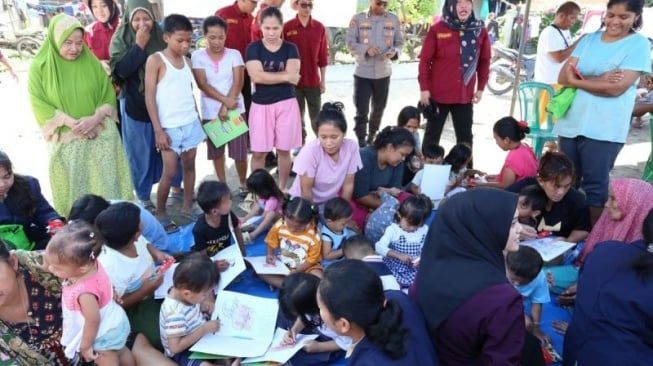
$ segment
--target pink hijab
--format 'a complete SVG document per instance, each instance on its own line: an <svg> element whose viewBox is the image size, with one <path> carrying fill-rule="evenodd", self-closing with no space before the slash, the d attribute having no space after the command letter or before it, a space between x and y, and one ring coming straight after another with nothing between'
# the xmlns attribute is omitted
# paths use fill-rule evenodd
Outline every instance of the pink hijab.
<svg viewBox="0 0 653 366"><path fill-rule="evenodd" d="M629 243L643 239L642 228L644 220L653 206L653 185L639 179L623 178L611 180L611 189L613 193L617 204L622 213L622 219L618 221L612 220L607 209L602 213L586 240L585 245L580 257L581 264L586 257L594 248L598 243L609 240L621 241L625 243Z"/></svg>

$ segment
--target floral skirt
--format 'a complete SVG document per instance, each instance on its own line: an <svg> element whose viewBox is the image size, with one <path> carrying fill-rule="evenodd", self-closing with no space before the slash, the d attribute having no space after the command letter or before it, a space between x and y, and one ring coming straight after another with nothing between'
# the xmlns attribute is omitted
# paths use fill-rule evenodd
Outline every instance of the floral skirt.
<svg viewBox="0 0 653 366"><path fill-rule="evenodd" d="M124 154L117 128L106 120L105 127L94 140L78 139L63 143L53 143L51 147L49 165L49 174L55 210L63 216L67 216L74 201L86 194L95 194L108 199L132 200L133 191L128 164Z"/></svg>

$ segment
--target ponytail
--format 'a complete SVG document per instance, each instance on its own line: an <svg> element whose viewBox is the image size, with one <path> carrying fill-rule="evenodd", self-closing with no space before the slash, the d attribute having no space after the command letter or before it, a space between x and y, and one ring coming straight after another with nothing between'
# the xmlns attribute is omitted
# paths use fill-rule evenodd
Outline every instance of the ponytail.
<svg viewBox="0 0 653 366"><path fill-rule="evenodd" d="M514 118L510 116L499 119L494 125L493 130L496 135L502 139L509 138L511 141L518 142L522 140L526 137L526 134L530 133L530 129L527 123L523 121L518 121Z"/></svg>
<svg viewBox="0 0 653 366"><path fill-rule="evenodd" d="M403 312L400 306L394 301L385 299L383 288L380 278L370 267L366 266L360 260L344 259L330 265L326 270L318 290L321 301L334 320L343 318L365 330L365 335L372 343L381 348L386 355L393 359L398 359L406 355L406 343L409 332L403 326Z"/></svg>
<svg viewBox="0 0 653 366"><path fill-rule="evenodd" d="M318 207L311 202L301 197L295 197L284 203L282 211L285 218L292 218L303 224L312 223L317 226L320 216Z"/></svg>
<svg viewBox="0 0 653 366"><path fill-rule="evenodd" d="M347 133L347 124L346 119L343 112L344 108L344 104L341 102L328 102L324 103L317 117L316 125L317 131L323 124L331 124L340 130L345 134Z"/></svg>
<svg viewBox="0 0 653 366"><path fill-rule="evenodd" d="M402 327L402 309L394 300L387 300L383 306L378 317L378 321L374 324L365 327L365 333L367 338L373 343L382 348L385 353L392 359L398 359L406 354L405 340L407 336L407 330Z"/></svg>

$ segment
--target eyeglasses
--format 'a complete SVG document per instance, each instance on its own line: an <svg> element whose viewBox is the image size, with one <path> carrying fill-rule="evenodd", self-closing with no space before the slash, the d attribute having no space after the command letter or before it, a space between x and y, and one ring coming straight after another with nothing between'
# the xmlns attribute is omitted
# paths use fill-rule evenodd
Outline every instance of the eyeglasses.
<svg viewBox="0 0 653 366"><path fill-rule="evenodd" d="M386 1L376 1L376 5L379 6L387 7L388 6L388 2Z"/></svg>
<svg viewBox="0 0 653 366"><path fill-rule="evenodd" d="M309 2L310 3L299 3L299 6L304 9L309 9L313 8L313 3Z"/></svg>

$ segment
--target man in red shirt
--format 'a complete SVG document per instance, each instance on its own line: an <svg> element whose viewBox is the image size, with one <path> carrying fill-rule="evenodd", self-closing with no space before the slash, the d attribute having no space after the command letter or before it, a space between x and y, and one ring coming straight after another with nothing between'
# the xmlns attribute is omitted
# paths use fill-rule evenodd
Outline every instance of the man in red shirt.
<svg viewBox="0 0 653 366"><path fill-rule="evenodd" d="M284 24L283 33L284 39L296 45L299 51L301 64L300 71L301 78L295 89L295 93L299 104L302 119L303 135L305 140L306 133L304 117L307 104L313 132L317 135L316 119L321 107L321 95L325 90L325 75L328 62L328 45L325 26L311 16L313 5L313 0L292 0L297 6L297 16Z"/></svg>
<svg viewBox="0 0 653 366"><path fill-rule="evenodd" d="M227 24L227 35L225 43L225 47L235 49L239 51L244 60L247 46L251 41L250 33L254 18L252 14L258 4L258 0L237 0L231 5L222 8L216 11L215 15L224 19ZM251 81L246 71L242 90L246 111L248 114L251 103Z"/></svg>
<svg viewBox="0 0 653 366"><path fill-rule="evenodd" d="M275 7L280 9L283 4L285 0L263 0L263 1L251 27L251 42L257 41L262 38L262 33L260 30L260 20L259 16L264 9L270 6Z"/></svg>

